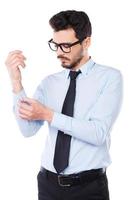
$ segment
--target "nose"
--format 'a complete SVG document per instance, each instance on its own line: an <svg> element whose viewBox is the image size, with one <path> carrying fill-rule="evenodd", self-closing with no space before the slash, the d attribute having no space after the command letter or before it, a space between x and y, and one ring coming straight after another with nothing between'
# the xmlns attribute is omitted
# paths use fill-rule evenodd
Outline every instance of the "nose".
<svg viewBox="0 0 134 200"><path fill-rule="evenodd" d="M57 53L57 56L64 56L65 54L61 49L59 46L56 53Z"/></svg>
<svg viewBox="0 0 134 200"><path fill-rule="evenodd" d="M57 56L62 55L63 57L64 53L61 49L62 48L58 47L57 52Z"/></svg>

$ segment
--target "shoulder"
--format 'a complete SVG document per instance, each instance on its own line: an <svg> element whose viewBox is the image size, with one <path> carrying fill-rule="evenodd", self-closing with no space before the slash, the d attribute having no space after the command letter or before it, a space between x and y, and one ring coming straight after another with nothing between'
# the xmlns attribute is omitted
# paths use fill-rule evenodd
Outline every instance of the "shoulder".
<svg viewBox="0 0 134 200"><path fill-rule="evenodd" d="M120 70L114 67L108 66L109 65L104 65L96 63L95 64L93 72L97 74L110 80L112 79L119 78L117 79L122 79L122 74Z"/></svg>
<svg viewBox="0 0 134 200"><path fill-rule="evenodd" d="M67 70L62 70L62 71L55 73L49 75L45 77L44 78L41 82L41 85L46 85L51 83L51 84L61 80L65 77L66 71Z"/></svg>

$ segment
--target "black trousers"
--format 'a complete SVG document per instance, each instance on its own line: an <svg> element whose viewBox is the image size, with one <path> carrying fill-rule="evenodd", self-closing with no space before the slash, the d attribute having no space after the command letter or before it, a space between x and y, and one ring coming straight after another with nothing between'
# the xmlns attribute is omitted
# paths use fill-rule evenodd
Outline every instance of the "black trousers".
<svg viewBox="0 0 134 200"><path fill-rule="evenodd" d="M38 174L37 178L38 182L38 200L109 200L109 196L108 183L106 173L104 173L96 178L96 179L85 183L68 187L66 186L60 186L57 181L57 183L56 183L49 179L46 174L40 171Z"/></svg>

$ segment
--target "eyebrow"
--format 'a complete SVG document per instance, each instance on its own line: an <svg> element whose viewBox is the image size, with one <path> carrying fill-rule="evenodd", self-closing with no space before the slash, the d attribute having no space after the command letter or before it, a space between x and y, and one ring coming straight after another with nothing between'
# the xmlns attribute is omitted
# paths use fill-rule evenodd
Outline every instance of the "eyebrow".
<svg viewBox="0 0 134 200"><path fill-rule="evenodd" d="M53 44L59 44L57 45L61 44L60 45L68 44L72 44L72 42L69 42L57 43L55 41L51 40L51 42L55 43Z"/></svg>

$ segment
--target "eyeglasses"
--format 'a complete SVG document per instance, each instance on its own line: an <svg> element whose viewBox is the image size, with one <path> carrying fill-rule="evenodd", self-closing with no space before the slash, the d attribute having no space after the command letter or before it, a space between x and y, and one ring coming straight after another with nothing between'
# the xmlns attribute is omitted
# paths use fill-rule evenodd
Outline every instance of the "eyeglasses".
<svg viewBox="0 0 134 200"><path fill-rule="evenodd" d="M82 42L85 38L80 40L79 40L73 43L59 43L59 44L53 41L53 39L50 39L48 42L49 46L51 50L55 51L59 50L58 49L59 46L61 50L65 53L70 53L71 51L71 47L76 45Z"/></svg>

